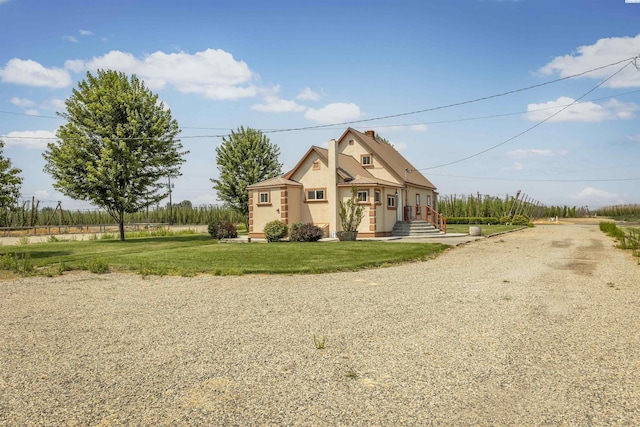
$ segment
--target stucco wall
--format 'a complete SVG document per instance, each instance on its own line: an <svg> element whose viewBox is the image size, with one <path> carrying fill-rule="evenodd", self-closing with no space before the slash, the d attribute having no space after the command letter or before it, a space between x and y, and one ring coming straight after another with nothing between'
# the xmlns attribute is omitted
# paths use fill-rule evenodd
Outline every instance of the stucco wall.
<svg viewBox="0 0 640 427"><path fill-rule="evenodd" d="M372 166L365 167L374 177L388 181L394 182L398 182L396 177L382 166L381 159L377 158L377 156L368 152L366 147L360 143L360 140L350 131L341 141L338 149L339 153L345 154L351 156L359 162L361 159L361 155L372 155ZM350 139L354 141L353 145L349 144Z"/></svg>
<svg viewBox="0 0 640 427"><path fill-rule="evenodd" d="M252 190L252 202L249 208L250 210L250 225L253 224L252 233L262 233L265 225L269 222L281 218L279 211L282 208L280 203L281 199L280 195L281 191L280 188L269 188L265 189L258 189ZM270 195L271 204L259 204L259 194L267 191Z"/></svg>

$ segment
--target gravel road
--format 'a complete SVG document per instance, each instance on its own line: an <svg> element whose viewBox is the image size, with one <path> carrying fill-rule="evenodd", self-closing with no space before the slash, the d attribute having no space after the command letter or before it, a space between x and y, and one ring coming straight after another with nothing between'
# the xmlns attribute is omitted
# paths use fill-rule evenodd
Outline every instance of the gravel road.
<svg viewBox="0 0 640 427"><path fill-rule="evenodd" d="M592 225L547 225L473 242L447 251L434 260L381 269L321 275L164 278L119 274L70 273L58 278L28 278L0 283L0 425L18 426L41 425L456 425L640 425L640 265L629 253L614 249L612 241ZM325 348L317 350L312 336L326 337Z"/></svg>

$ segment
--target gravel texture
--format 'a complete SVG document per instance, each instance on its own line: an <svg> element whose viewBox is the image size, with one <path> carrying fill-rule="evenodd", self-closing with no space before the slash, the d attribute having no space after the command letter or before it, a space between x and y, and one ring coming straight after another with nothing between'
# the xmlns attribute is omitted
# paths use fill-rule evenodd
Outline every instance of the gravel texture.
<svg viewBox="0 0 640 427"><path fill-rule="evenodd" d="M591 225L548 225L473 242L450 250L431 261L357 272L300 276L184 277L144 278L135 275L74 273L55 278L27 278L0 283L0 425L367 425L640 425L640 265L628 252L615 249L613 241ZM326 348L317 350L312 336L326 337Z"/></svg>

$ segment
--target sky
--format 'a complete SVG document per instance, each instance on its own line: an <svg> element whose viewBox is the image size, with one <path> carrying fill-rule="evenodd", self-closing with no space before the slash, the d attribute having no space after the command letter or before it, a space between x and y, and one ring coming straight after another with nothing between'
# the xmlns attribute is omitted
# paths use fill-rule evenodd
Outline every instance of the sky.
<svg viewBox="0 0 640 427"><path fill-rule="evenodd" d="M518 190L541 204L597 207L625 203L640 203L640 59L640 1L634 0L330 0L315 2L295 0L173 1L0 0L0 137L5 143L4 153L23 174L22 198L53 207L59 200L66 209L90 209L90 203L71 199L54 190L52 178L43 171L46 144L55 140L56 129L66 122L55 113L65 111L64 102L89 70L112 69L137 75L170 109L181 128L180 141L188 152L180 177L174 180L173 201L190 200L194 205L219 204L210 179L219 177L214 153L225 135L241 126L261 129L279 149L284 172L292 168L311 145L326 146L329 139L340 137L349 126L361 131L374 130L393 144L425 176L433 182L442 196L456 194L514 195Z"/></svg>

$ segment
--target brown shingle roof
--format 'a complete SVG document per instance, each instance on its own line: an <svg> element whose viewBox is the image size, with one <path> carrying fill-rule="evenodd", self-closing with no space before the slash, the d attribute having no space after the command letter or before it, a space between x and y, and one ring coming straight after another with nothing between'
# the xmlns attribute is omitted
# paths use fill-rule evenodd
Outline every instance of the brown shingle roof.
<svg viewBox="0 0 640 427"><path fill-rule="evenodd" d="M404 182L436 190L435 186L394 148L390 145L385 143L376 141L375 138L349 127L338 140L341 144L346 135L350 132L354 133L359 139L374 155L376 159L385 165L386 169L395 175L400 182ZM411 171L407 173L404 171Z"/></svg>
<svg viewBox="0 0 640 427"><path fill-rule="evenodd" d="M248 189L258 188L277 187L285 185L294 186L301 186L303 185L295 181L290 180L280 176L281 177L276 177L247 186Z"/></svg>

